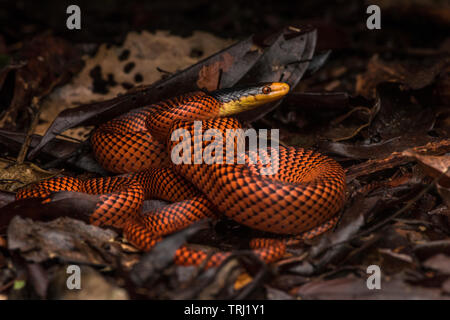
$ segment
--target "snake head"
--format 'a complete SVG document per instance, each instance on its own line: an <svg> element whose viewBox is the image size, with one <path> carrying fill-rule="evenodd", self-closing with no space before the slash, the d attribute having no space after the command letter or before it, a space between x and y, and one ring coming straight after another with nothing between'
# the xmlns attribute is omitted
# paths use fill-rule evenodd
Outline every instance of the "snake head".
<svg viewBox="0 0 450 320"><path fill-rule="evenodd" d="M245 111L250 110L267 103L278 100L285 96L289 91L290 88L288 84L280 82L272 82L268 83L263 83L251 86L229 88L217 90L209 94L221 103L219 111L219 116L226 116L236 114Z"/></svg>

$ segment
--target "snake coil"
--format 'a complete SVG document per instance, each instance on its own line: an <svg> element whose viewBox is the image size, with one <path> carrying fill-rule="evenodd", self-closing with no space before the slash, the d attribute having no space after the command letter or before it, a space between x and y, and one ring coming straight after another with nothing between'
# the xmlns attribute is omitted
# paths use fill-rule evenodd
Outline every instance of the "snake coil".
<svg viewBox="0 0 450 320"><path fill-rule="evenodd" d="M258 158L256 163L250 161L248 152L243 163L189 163L173 164L169 156L179 143L170 139L175 130L182 129L192 137L181 142L198 150L202 153L214 140L208 142L195 140L194 120L200 120L202 132L213 128L223 133L228 129L239 129L242 125L229 115L281 98L290 90L285 83L270 83L250 87L225 89L210 93L196 92L167 100L129 112L98 127L90 136L95 158L107 170L125 175L84 180L70 177L60 177L42 181L17 193L16 199L35 197L45 198L57 191L73 191L101 195L97 204L89 216L90 223L101 226L111 226L121 229L128 240L142 250L149 250L165 236L207 217L217 218L219 212L236 221L252 228L273 233L293 235L304 239L313 237L331 228L336 221L336 214L344 205L345 177L342 167L335 161L319 153L298 148L279 146L278 152L268 152L275 155L278 165L278 171L271 175L264 175L260 172L265 168L264 159ZM250 246L259 257L268 263L281 258L285 251L285 243L282 239L252 239ZM203 251L183 246L176 251L175 262L184 265L199 264L209 256ZM147 213L141 213L144 199L156 198L173 202L168 205ZM219 265L230 253L218 252L209 257L207 267Z"/></svg>

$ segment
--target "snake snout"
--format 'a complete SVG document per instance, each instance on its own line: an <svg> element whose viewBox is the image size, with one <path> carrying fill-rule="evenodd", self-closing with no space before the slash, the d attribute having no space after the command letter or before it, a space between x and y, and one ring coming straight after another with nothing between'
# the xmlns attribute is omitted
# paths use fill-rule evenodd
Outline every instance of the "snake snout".
<svg viewBox="0 0 450 320"><path fill-rule="evenodd" d="M251 86L237 88L223 89L212 92L211 95L212 96L221 103L219 111L219 116L227 116L239 113L256 108L257 107L280 99L286 95L289 92L290 88L287 83L277 82L271 82L269 83L263 83Z"/></svg>

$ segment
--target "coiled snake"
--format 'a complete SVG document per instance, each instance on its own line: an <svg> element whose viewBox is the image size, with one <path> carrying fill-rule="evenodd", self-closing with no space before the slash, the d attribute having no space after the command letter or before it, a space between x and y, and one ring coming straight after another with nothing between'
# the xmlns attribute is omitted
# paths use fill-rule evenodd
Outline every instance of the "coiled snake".
<svg viewBox="0 0 450 320"><path fill-rule="evenodd" d="M128 240L142 250L149 250L165 236L207 217L217 217L219 212L240 223L259 230L280 234L296 235L301 238L311 238L329 229L336 221L336 214L344 204L345 178L343 169L337 162L319 153L298 148L279 146L278 153L269 148L267 154L274 154L279 169L270 175L263 175L261 171L267 166L261 157L252 163L248 152L243 154L239 163L236 143L218 150L213 148L212 157L220 156L233 149L233 162L213 163L195 162L195 151L203 154L216 138L198 140L194 120L199 121L202 132L212 129L224 134L227 129L239 129L242 125L236 120L229 116L281 98L289 92L289 85L282 83L266 83L248 87L224 89L208 93L198 92L190 93L129 112L98 127L91 135L91 141L96 159L107 170L125 175L84 180L70 177L60 177L42 181L19 191L16 195L17 199L34 197L45 198L57 191L73 191L101 195L95 209L89 215L90 223L101 226L110 226L121 229ZM281 258L285 252L285 244L283 240L261 238L252 240L250 244L256 255L268 263ZM186 265L202 263L208 256L204 251L183 246L176 251L175 263ZM147 213L141 213L143 201L149 198L156 198L173 202L168 205ZM176 165L169 155L182 145L193 148L191 155L182 155L192 163L182 162ZM208 257L207 267L219 265L230 253L218 252ZM180 128L187 135L177 141L173 136Z"/></svg>

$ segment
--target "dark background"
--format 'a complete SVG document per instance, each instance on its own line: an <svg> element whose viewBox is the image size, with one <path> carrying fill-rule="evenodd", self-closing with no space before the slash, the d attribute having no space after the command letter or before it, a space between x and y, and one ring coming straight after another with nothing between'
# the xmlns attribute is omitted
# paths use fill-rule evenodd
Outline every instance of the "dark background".
<svg viewBox="0 0 450 320"><path fill-rule="evenodd" d="M444 0L292 1L145 1L0 1L0 119L7 108L5 125L0 132L0 160L8 160L6 169L1 169L4 190L13 191L29 182L41 179L43 175L30 175L32 166L25 160L28 148L23 139L13 140L17 131L24 137L39 120L38 108L49 93L72 79L82 67L70 62L81 60L79 52L93 54L102 43L120 45L130 31L170 30L175 35L187 36L197 29L235 40L245 39L251 34L269 34L286 26L314 25L319 31L314 61L320 68L315 72L306 72L297 86L278 108L251 125L256 128L280 128L280 138L286 145L316 148L337 160L346 168L348 197L338 228L318 241L295 245L290 256L272 269L241 256L238 263L253 277L250 285L237 293L233 289L237 279L234 270L212 273L190 273L181 267L173 267L165 254L145 255L139 268L127 270L137 254L123 249L111 252L110 240L107 245L91 236L85 241L83 227L71 228L69 232L59 225L47 224L40 236L36 234L37 222L10 225L8 242L23 243L17 251L8 249L6 238L0 233L0 298L66 298L65 294L51 288L62 288L67 275L63 261L77 252L84 254L96 279L106 279L120 287L125 287L132 298L197 299L205 294L216 299L376 299L429 299L448 298L450 293L449 250L450 220L448 179L437 189L432 180L443 175L444 154L449 154L450 89L450 5ZM195 243L212 245L225 250L246 248L254 231L225 219L191 239ZM34 158L32 162L48 169L62 168L67 175L82 173L72 163L81 164L80 156L90 155L82 143L58 139L59 148L47 144L51 157ZM85 210L75 197L49 208L30 201L21 210L11 193L0 191L0 200L14 210L0 208L4 217L11 217L28 209L41 218L43 212L59 216L64 208ZM32 255L55 251L46 241L45 232L54 231L65 233L69 239L83 239L77 247L61 248L60 258L37 263L27 260ZM384 275L381 290L366 290L366 265L381 265ZM382 30L368 30L366 7L371 4L380 4ZM81 30L68 30L66 9L71 3L81 6ZM94 66L87 85L120 86ZM137 92L126 92L123 105L132 108ZM80 106L94 115L103 102ZM179 244L176 235L165 243L174 253ZM83 178L92 176L95 170L82 168ZM402 153L406 150L421 153L413 159ZM16 290L14 285L27 278L26 287ZM317 57L326 57L325 50L332 50L331 55L320 64ZM86 115L79 112L67 121ZM105 102L113 105L121 96ZM104 295L110 296L112 289L106 287ZM55 175L54 171L47 171L45 177ZM136 81L136 88L146 81ZM27 244L34 240L32 251ZM99 230L95 236L103 237Z"/></svg>
<svg viewBox="0 0 450 320"><path fill-rule="evenodd" d="M334 48L361 47L364 43L373 45L403 48L405 46L426 47L438 46L448 33L448 13L441 10L443 1L379 1L382 9L382 29L369 33L365 25L367 17L366 7L378 1L327 1L322 0L310 1L263 1L251 0L233 1L181 0L168 1L95 1L91 0L75 1L16 1L2 0L0 4L0 21L2 42L7 45L27 39L46 30L50 30L55 34L76 42L100 42L117 43L122 41L127 33L132 30L168 30L179 35L188 35L195 30L204 30L223 37L242 38L252 33L267 32L288 25L312 23L323 31L319 40L319 47ZM66 7L71 4L76 4L81 7L82 21L82 28L79 32L66 29Z"/></svg>

